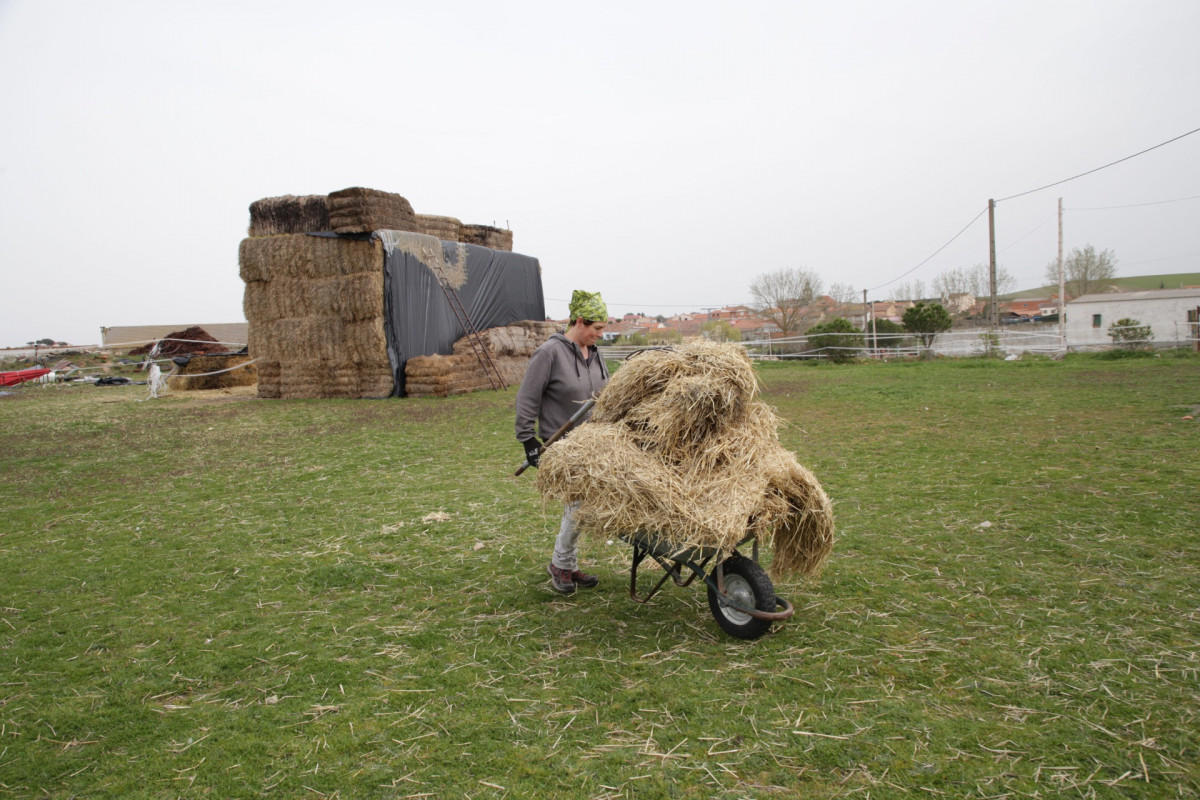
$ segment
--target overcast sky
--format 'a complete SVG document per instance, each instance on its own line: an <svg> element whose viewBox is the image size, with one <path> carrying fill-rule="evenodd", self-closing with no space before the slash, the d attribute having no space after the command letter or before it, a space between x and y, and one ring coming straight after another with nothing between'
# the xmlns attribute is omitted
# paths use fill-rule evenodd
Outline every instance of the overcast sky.
<svg viewBox="0 0 1200 800"><path fill-rule="evenodd" d="M235 322L244 319L237 255L254 199L362 186L403 194L418 212L513 228L515 250L540 258L548 315L562 317L572 288L602 290L612 313L669 314L749 301L755 275L798 266L884 300L896 285L988 261L987 214L988 198L1001 200L1111 163L1200 127L1200 2L1189 0L770 2L344 2L0 0L0 294L0 346L46 337L84 344L100 342L100 326ZM1064 198L1066 251L1089 244L1116 252L1120 275L1200 272L1199 199L1200 133L1076 180L999 203L996 214L998 260L1022 289L1040 286L1057 249L1057 198Z"/></svg>

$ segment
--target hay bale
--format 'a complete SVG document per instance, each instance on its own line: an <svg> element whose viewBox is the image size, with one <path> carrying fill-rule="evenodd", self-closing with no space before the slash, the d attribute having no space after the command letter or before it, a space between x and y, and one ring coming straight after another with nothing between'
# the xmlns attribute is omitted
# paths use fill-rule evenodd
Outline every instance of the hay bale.
<svg viewBox="0 0 1200 800"><path fill-rule="evenodd" d="M331 231L328 203L328 198L324 195L293 196L285 195L277 197L265 198L251 203L249 208L251 221L248 231L249 236L260 236L327 231Z"/></svg>
<svg viewBox="0 0 1200 800"><path fill-rule="evenodd" d="M479 336L488 352L495 357L511 356L529 358L537 347L549 339L558 328L557 323L550 322L522 321L511 325L494 327L480 332ZM452 348L454 353L473 353L474 351L469 340L465 337L456 341Z"/></svg>
<svg viewBox="0 0 1200 800"><path fill-rule="evenodd" d="M773 545L772 574L816 574L833 548L833 508L815 476L778 443L778 417L757 398L757 385L750 361L739 346L701 343L675 349L643 352L619 369L599 398L591 419L542 455L537 486L545 499L581 503L576 519L584 532L605 537L652 530L676 547L713 547L725 559L750 532Z"/></svg>
<svg viewBox="0 0 1200 800"><path fill-rule="evenodd" d="M384 258L382 243L375 239L359 240L293 234L243 239L239 247L239 274L245 282L268 281L283 278L299 278L308 279L350 275L365 272L378 272L382 274Z"/></svg>
<svg viewBox="0 0 1200 800"><path fill-rule="evenodd" d="M392 393L394 380L389 366L369 365L333 360L281 361L279 381L279 398L295 399L386 397ZM260 383L259 397L263 396Z"/></svg>
<svg viewBox="0 0 1200 800"><path fill-rule="evenodd" d="M512 252L513 248L513 235L511 230L497 228L492 226L475 224L464 224L461 228L461 237L460 241L485 247L495 250Z"/></svg>
<svg viewBox="0 0 1200 800"><path fill-rule="evenodd" d="M474 353L461 353L448 356L437 355L414 357L405 363L405 391L408 396L446 396L493 389L491 371L485 370ZM492 362L506 386L518 385L523 378L529 362L528 357L493 357Z"/></svg>
<svg viewBox="0 0 1200 800"><path fill-rule="evenodd" d="M328 197L331 230L340 233L367 233L378 230L418 231L415 212L407 199L397 194L359 187L354 187L333 192Z"/></svg>
<svg viewBox="0 0 1200 800"><path fill-rule="evenodd" d="M260 398L273 399L278 399L281 395L280 382L281 366L278 361L267 361L259 360L256 364L258 376L258 389L257 393Z"/></svg>
<svg viewBox="0 0 1200 800"><path fill-rule="evenodd" d="M255 385L258 381L256 366L249 355L244 353L221 353L221 354L194 356L174 374L168 377L168 388L181 391L215 389Z"/></svg>
<svg viewBox="0 0 1200 800"><path fill-rule="evenodd" d="M475 348L466 336L454 343L452 354L423 356L408 359L405 366L405 393L410 396L444 396L493 389L491 374L481 363ZM480 332L479 339L490 356L492 363L506 386L518 385L523 378L533 351L557 330L556 322L522 321L512 325L495 327Z"/></svg>
<svg viewBox="0 0 1200 800"><path fill-rule="evenodd" d="M416 214L415 219L417 231L423 234L434 236L441 240L456 242L460 240L463 223L455 217L421 214Z"/></svg>

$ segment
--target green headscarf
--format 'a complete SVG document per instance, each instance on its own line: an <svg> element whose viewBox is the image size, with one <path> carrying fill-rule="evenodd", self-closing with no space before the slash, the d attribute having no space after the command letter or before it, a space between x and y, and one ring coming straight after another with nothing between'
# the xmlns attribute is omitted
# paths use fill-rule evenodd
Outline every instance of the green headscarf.
<svg viewBox="0 0 1200 800"><path fill-rule="evenodd" d="M574 290L572 296L569 307L570 323L574 324L575 320L580 318L592 322L607 322L608 317L606 305L599 292L589 292L582 290Z"/></svg>

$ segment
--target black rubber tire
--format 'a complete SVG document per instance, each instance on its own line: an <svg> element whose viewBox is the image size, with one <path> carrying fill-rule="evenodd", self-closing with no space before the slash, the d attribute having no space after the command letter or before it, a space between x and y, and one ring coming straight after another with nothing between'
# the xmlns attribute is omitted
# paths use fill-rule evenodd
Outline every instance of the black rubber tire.
<svg viewBox="0 0 1200 800"><path fill-rule="evenodd" d="M736 553L724 562L724 584L726 595L737 601L742 605L771 613L777 609L773 585L765 570L751 559ZM710 585L707 592L710 609L719 626L732 637L743 639L756 639L768 631L772 621L757 618L733 608L722 605L717 592ZM715 568L710 578L716 580Z"/></svg>

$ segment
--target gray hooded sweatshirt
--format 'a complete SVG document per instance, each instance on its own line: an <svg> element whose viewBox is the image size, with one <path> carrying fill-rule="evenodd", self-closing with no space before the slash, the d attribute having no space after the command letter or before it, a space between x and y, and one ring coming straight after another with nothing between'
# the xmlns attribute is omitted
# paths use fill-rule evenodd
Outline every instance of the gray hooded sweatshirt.
<svg viewBox="0 0 1200 800"><path fill-rule="evenodd" d="M585 360L578 346L561 333L555 333L534 352L516 397L516 439L523 442L535 436L535 421L537 425L537 434L543 441L554 434L579 408L582 403L598 395L608 381L609 375L603 358L595 347L591 348L590 357Z"/></svg>

